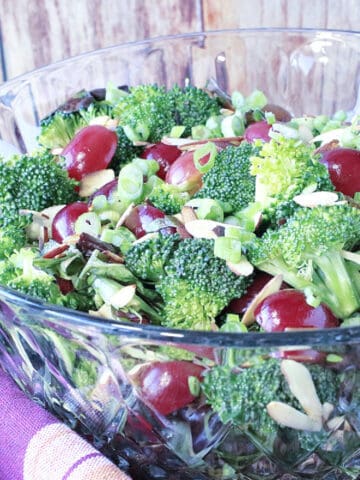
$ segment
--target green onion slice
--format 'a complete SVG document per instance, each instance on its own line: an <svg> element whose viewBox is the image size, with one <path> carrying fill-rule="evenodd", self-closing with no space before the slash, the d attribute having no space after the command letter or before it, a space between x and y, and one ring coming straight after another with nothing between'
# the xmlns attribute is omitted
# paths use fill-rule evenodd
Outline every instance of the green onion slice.
<svg viewBox="0 0 360 480"><path fill-rule="evenodd" d="M209 171L214 165L217 154L217 150L215 144L211 142L207 142L207 143L203 145L194 151L193 160L195 166L200 173L205 173ZM200 162L202 159L203 161L205 156L209 156L205 164Z"/></svg>
<svg viewBox="0 0 360 480"><path fill-rule="evenodd" d="M241 242L237 239L230 237L217 237L214 242L214 254L215 256L223 259L232 263L239 263L241 259L242 254L241 247Z"/></svg>
<svg viewBox="0 0 360 480"><path fill-rule="evenodd" d="M128 164L123 167L120 172L118 179L118 192L120 199L127 201L136 201L140 200L143 192L143 171L136 166L132 164Z"/></svg>

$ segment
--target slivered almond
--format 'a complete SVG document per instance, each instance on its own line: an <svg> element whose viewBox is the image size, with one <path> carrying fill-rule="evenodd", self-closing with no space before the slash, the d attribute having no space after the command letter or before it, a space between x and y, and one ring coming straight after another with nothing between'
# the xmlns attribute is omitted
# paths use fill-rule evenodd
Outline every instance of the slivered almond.
<svg viewBox="0 0 360 480"><path fill-rule="evenodd" d="M195 219L184 222L186 230L195 238L214 238L224 236L227 228L238 229L242 231L241 227L211 220L203 219Z"/></svg>
<svg viewBox="0 0 360 480"><path fill-rule="evenodd" d="M141 243L145 241L149 240L153 238L155 238L160 235L159 234L158 232L150 232L135 240L132 244L136 244Z"/></svg>
<svg viewBox="0 0 360 480"><path fill-rule="evenodd" d="M22 210L22 212L26 213L30 213L33 215L32 219L32 223L26 228L27 235L31 240L35 240L40 238L42 228L46 228L51 232L51 226L54 216L66 205L56 205L47 208L39 212L28 211Z"/></svg>
<svg viewBox="0 0 360 480"><path fill-rule="evenodd" d="M79 196L84 197L88 197L106 184L115 179L115 172L111 169L105 169L90 173L83 177L80 183L79 190Z"/></svg>
<svg viewBox="0 0 360 480"><path fill-rule="evenodd" d="M281 402L274 401L267 404L267 412L275 421L281 425L298 430L317 432L322 429L322 425L321 420L316 420L305 414L286 404Z"/></svg>
<svg viewBox="0 0 360 480"><path fill-rule="evenodd" d="M197 216L195 212L194 208L185 205L182 209L181 212L181 219L182 223L186 223L194 220L198 220Z"/></svg>
<svg viewBox="0 0 360 480"><path fill-rule="evenodd" d="M79 240L80 236L79 234L74 234L64 238L62 243L68 245L76 245L76 244Z"/></svg>
<svg viewBox="0 0 360 480"><path fill-rule="evenodd" d="M348 251L343 250L342 249L341 254L344 259L352 261L352 262L357 264L360 265L360 254Z"/></svg>
<svg viewBox="0 0 360 480"><path fill-rule="evenodd" d="M132 202L126 209L122 215L121 216L116 225L116 229L123 225L125 221L132 211L135 206L134 202L133 204Z"/></svg>
<svg viewBox="0 0 360 480"><path fill-rule="evenodd" d="M94 311L92 310L91 309L88 313L93 316L106 319L110 319L109 320L113 318L111 306L106 304L103 304L99 309Z"/></svg>
<svg viewBox="0 0 360 480"><path fill-rule="evenodd" d="M89 125L100 125L112 130L115 130L116 128L119 124L119 120L110 117L108 116L105 115L101 116L97 116L90 120Z"/></svg>
<svg viewBox="0 0 360 480"><path fill-rule="evenodd" d="M317 394L311 375L308 369L302 364L293 360L287 360L281 360L281 371L285 377L291 391L298 400L304 410L313 420L321 422L323 410L322 405Z"/></svg>
<svg viewBox="0 0 360 480"><path fill-rule="evenodd" d="M279 291L283 280L283 275L276 275L268 282L264 286L253 299L244 314L241 321L247 326L255 322L254 312L256 308L264 299L270 295Z"/></svg>
<svg viewBox="0 0 360 480"><path fill-rule="evenodd" d="M325 422L326 421L329 419L329 418L334 409L334 405L328 402L326 402L322 405L323 413L322 411L322 416Z"/></svg>
<svg viewBox="0 0 360 480"><path fill-rule="evenodd" d="M238 263L234 263L227 261L226 263L229 269L235 274L239 276L248 276L252 274L254 270L254 268L252 264L244 257Z"/></svg>
<svg viewBox="0 0 360 480"><path fill-rule="evenodd" d="M218 236L213 230L220 225L219 223L211 220L195 219L197 220L192 220L185 222L185 228L192 236L196 238L201 238L214 239Z"/></svg>
<svg viewBox="0 0 360 480"><path fill-rule="evenodd" d="M122 288L110 298L110 304L116 308L122 308L129 304L133 298L135 294L136 290L136 285L129 285Z"/></svg>
<svg viewBox="0 0 360 480"><path fill-rule="evenodd" d="M333 205L338 202L339 197L337 193L331 192L316 191L311 193L306 193L295 196L293 199L296 203L303 207L314 208L320 206L329 206Z"/></svg>
<svg viewBox="0 0 360 480"><path fill-rule="evenodd" d="M333 418L327 422L327 426L329 430L338 430L345 421L345 417L343 416L338 416Z"/></svg>

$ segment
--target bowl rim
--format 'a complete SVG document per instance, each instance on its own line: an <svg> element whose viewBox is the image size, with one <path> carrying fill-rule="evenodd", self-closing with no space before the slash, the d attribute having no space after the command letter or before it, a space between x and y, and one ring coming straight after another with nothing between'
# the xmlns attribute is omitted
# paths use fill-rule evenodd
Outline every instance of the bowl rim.
<svg viewBox="0 0 360 480"><path fill-rule="evenodd" d="M355 38L360 36L360 31L340 29L333 29L302 27L295 28L287 27L247 27L243 28L216 29L204 31L197 31L167 35L161 35L138 40L123 42L98 49L94 49L43 65L25 72L5 81L0 84L0 95L4 88L12 87L19 83L30 79L31 76L42 73L48 69L60 67L69 63L80 60L87 57L99 55L103 52L113 50L130 48L149 45L152 43L165 42L175 40L197 38L210 36L212 37L223 34L251 34L263 32L273 34L273 33L302 34L306 35L315 34L329 34Z"/></svg>
<svg viewBox="0 0 360 480"><path fill-rule="evenodd" d="M0 285L0 312L3 301L11 310L14 306L21 309L21 315L31 311L31 315L37 314L43 320L64 326L66 324L82 328L97 328L103 333L113 335L123 335L154 341L181 344L203 345L217 347L230 347L263 348L291 346L300 346L305 349L309 346L326 346L340 344L348 345L360 342L360 326L332 328L270 333L260 332L235 333L178 329L169 328L155 325L141 324L106 319L68 308L45 303L10 288ZM13 315L17 316L16 309Z"/></svg>
<svg viewBox="0 0 360 480"><path fill-rule="evenodd" d="M59 306L47 304L4 286L0 285L0 302L5 301L11 309L14 304L24 310L28 309L55 323L63 322L80 327L96 327L106 334L125 335L155 341L174 343L203 345L221 347L239 347L256 348L290 346L302 346L306 345L317 346L333 344L352 344L360 341L360 326L352 327L342 327L326 329L268 333L232 333L175 329L152 325L143 325L120 321L110 320L98 317L82 312ZM60 68L74 61L99 55L112 50L146 46L156 43L203 37L213 37L224 34L236 35L259 34L300 34L309 36L318 34L360 39L360 31L333 29L276 27L254 27L211 30L159 36L121 43L75 55L40 67L24 73L4 82L0 86L0 96L10 89L15 88L35 75L41 74L53 68Z"/></svg>

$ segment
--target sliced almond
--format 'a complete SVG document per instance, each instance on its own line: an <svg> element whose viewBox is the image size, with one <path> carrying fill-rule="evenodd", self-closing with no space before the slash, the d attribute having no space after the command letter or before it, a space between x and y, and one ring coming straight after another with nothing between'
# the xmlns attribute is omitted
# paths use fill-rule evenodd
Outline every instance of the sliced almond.
<svg viewBox="0 0 360 480"><path fill-rule="evenodd" d="M254 313L256 308L264 299L270 295L279 291L281 287L283 280L283 275L276 275L263 287L253 299L244 314L241 321L247 326L252 324L255 320Z"/></svg>
<svg viewBox="0 0 360 480"><path fill-rule="evenodd" d="M244 257L238 263L234 263L227 261L226 263L228 267L232 272L238 276L248 276L252 274L254 270L254 268L252 264Z"/></svg>
<svg viewBox="0 0 360 480"><path fill-rule="evenodd" d="M290 406L286 404L281 402L274 401L267 404L267 411L270 416L279 424L293 429L300 430L316 432L321 431L322 427L321 421L314 419Z"/></svg>
<svg viewBox="0 0 360 480"><path fill-rule="evenodd" d="M89 125L100 125L112 130L115 130L116 128L119 124L119 120L117 119L112 118L106 115L102 115L104 116L97 116L90 120Z"/></svg>
<svg viewBox="0 0 360 480"><path fill-rule="evenodd" d="M186 223L194 220L198 220L197 216L195 212L194 208L185 205L182 209L181 212L181 219L182 223Z"/></svg>
<svg viewBox="0 0 360 480"><path fill-rule="evenodd" d="M160 235L159 234L158 232L150 232L135 240L132 244L136 244L141 243L148 240L155 238Z"/></svg>
<svg viewBox="0 0 360 480"><path fill-rule="evenodd" d="M80 183L79 190L79 196L83 197L87 197L91 195L99 189L108 183L115 179L115 172L111 169L105 169L90 173L83 177Z"/></svg>
<svg viewBox="0 0 360 480"><path fill-rule="evenodd" d="M310 193L306 193L295 196L293 199L299 206L313 208L320 206L329 206L333 205L338 202L338 194L334 192L329 192L318 191Z"/></svg>
<svg viewBox="0 0 360 480"><path fill-rule="evenodd" d="M326 425L329 430L338 430L345 421L345 417L343 416L337 416L328 421Z"/></svg>
<svg viewBox="0 0 360 480"><path fill-rule="evenodd" d="M80 235L78 234L73 234L63 239L63 244L70 245L76 245L78 242L80 238Z"/></svg>
<svg viewBox="0 0 360 480"><path fill-rule="evenodd" d="M334 405L328 402L326 402L322 405L323 411L322 416L325 422L326 421L329 419L329 418L334 409Z"/></svg>
<svg viewBox="0 0 360 480"><path fill-rule="evenodd" d="M54 216L66 205L55 205L45 209L40 212L29 210L20 210L20 213L25 214L32 214L32 221L30 225L26 228L27 236L32 240L40 239L39 238L41 234L41 229L44 228L51 230L51 226Z"/></svg>
<svg viewBox="0 0 360 480"><path fill-rule="evenodd" d="M342 257L347 260L352 261L352 262L357 264L360 265L360 254L343 250L341 252Z"/></svg>
<svg viewBox="0 0 360 480"><path fill-rule="evenodd" d="M336 140L341 141L342 138L344 134L348 129L348 127L343 127L345 128L340 128L328 131L320 134L315 137L311 140L312 143L319 142L321 142L321 144L326 144Z"/></svg>
<svg viewBox="0 0 360 480"><path fill-rule="evenodd" d="M122 215L121 216L116 225L116 229L123 225L125 221L132 211L135 206L134 202L133 204L132 202L126 209Z"/></svg>
<svg viewBox="0 0 360 480"><path fill-rule="evenodd" d="M305 412L313 419L321 422L323 410L322 405L317 394L311 375L308 369L302 364L293 360L286 359L281 361L281 371L285 377L291 391L298 400Z"/></svg>
<svg viewBox="0 0 360 480"><path fill-rule="evenodd" d="M109 320L113 318L111 306L106 304L104 304L97 310L96 311L90 310L88 313L93 316L106 319L110 319Z"/></svg>
<svg viewBox="0 0 360 480"><path fill-rule="evenodd" d="M136 285L129 285L122 288L110 298L110 304L116 308L120 309L126 306L131 302L134 297L136 290Z"/></svg>
<svg viewBox="0 0 360 480"><path fill-rule="evenodd" d="M218 236L213 230L220 225L220 223L210 220L197 219L185 222L185 228L192 236L196 238L201 238L214 239Z"/></svg>

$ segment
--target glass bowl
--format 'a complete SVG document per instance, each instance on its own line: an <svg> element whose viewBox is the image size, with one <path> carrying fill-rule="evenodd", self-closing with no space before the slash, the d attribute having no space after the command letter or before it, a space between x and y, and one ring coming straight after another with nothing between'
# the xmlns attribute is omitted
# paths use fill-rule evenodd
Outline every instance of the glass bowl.
<svg viewBox="0 0 360 480"><path fill-rule="evenodd" d="M360 472L360 404L359 389L360 327L280 333L245 333L193 332L105 320L62 308L43 304L0 286L0 360L2 366L31 398L51 411L82 434L136 479L298 479L302 478L333 479L356 479ZM293 114L331 114L341 109L351 117L360 110L359 97L360 34L352 32L307 30L252 29L190 34L130 43L88 53L26 74L0 86L0 133L2 149L32 150L35 146L38 122L76 91L104 87L109 80L118 85L132 85L155 82L166 86L192 84L203 87L212 76L225 91L239 90L246 95L260 88L272 103L281 105ZM221 416L208 406L201 395L184 407L168 412L156 407L156 401L149 402L135 378L142 368L150 365L155 371L146 388L156 394L169 382L172 386L167 401L181 395L182 370L185 364L210 369L219 364L230 364L235 368L266 358L284 365L283 358L299 358L304 351L324 360L339 384L335 396L323 398L321 428L314 432L273 423L271 430L259 430L259 418L248 415L246 422L232 422L232 413L238 404L224 389L224 409ZM244 390L240 396L243 408L251 410L251 399ZM260 389L268 389L270 380L264 377ZM299 363L308 370L311 366Z"/></svg>

